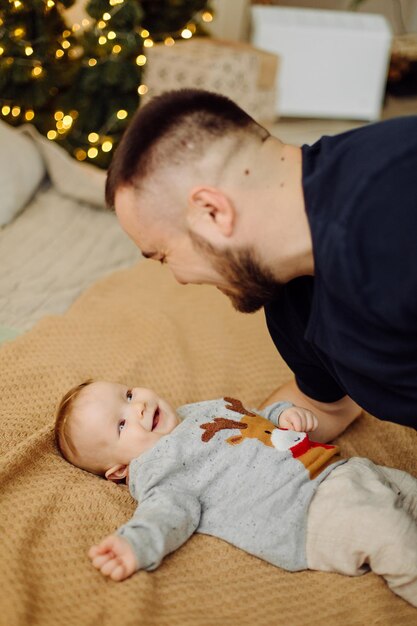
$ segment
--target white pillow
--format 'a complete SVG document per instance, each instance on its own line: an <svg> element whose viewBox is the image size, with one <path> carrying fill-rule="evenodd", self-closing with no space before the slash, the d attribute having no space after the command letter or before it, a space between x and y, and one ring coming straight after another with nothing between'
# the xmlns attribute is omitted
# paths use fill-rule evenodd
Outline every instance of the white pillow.
<svg viewBox="0 0 417 626"><path fill-rule="evenodd" d="M17 129L13 128L4 122L0 121L0 226L7 224L21 211L36 191L45 174L45 166L41 154L33 140L23 134Z"/></svg>

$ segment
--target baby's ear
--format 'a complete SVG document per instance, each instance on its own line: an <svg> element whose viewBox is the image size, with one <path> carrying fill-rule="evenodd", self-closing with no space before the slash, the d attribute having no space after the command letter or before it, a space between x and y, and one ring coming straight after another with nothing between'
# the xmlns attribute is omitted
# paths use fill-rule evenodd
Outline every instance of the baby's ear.
<svg viewBox="0 0 417 626"><path fill-rule="evenodd" d="M128 465L116 465L105 472L105 479L115 482L121 482L127 477L128 473Z"/></svg>

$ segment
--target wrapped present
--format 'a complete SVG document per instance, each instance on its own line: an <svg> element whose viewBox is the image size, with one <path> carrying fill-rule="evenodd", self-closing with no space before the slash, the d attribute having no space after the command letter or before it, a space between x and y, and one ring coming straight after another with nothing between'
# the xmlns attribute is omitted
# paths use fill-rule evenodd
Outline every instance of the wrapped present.
<svg viewBox="0 0 417 626"><path fill-rule="evenodd" d="M167 90L185 88L198 88L212 91L228 96L259 122L266 123L276 120L276 84L278 68L278 56L258 49L248 44L201 37L196 37L187 41L180 41L171 46L159 43L147 50L147 60L144 81L147 87L147 93L141 97L141 104L145 103L151 98Z"/></svg>

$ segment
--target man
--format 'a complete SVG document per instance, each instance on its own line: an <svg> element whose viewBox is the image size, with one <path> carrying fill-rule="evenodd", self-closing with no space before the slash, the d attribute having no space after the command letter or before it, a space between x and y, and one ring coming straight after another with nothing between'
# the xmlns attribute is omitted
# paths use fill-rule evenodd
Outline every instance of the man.
<svg viewBox="0 0 417 626"><path fill-rule="evenodd" d="M215 284L241 312L253 312L264 305L270 336L295 375L295 379L271 395L267 402L284 399L313 411L319 418L318 441L330 441L359 416L362 408L378 417L416 428L417 404L417 116L375 124L333 137L324 137L314 145L300 148L281 143L227 98L199 90L171 91L155 99L135 115L115 155L107 179L106 200L115 210L121 226L147 257L168 264L178 282Z"/></svg>

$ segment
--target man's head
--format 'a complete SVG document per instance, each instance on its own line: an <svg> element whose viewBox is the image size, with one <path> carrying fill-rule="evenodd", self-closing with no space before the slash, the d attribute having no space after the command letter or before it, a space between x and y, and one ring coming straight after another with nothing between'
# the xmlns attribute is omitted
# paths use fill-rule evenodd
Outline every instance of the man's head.
<svg viewBox="0 0 417 626"><path fill-rule="evenodd" d="M128 466L133 459L150 449L164 436L170 433L179 423L176 413L168 403L151 390L143 388L130 388L124 385L102 381L87 381L70 390L62 399L57 411L55 427L55 437L58 448L64 457L76 466L115 481L124 480L128 475Z"/></svg>
<svg viewBox="0 0 417 626"><path fill-rule="evenodd" d="M271 135L234 103L224 96L199 90L181 90L156 97L136 113L115 154L107 176L106 202L115 209L122 227L147 257L167 263L180 283L212 283L230 297L235 307L246 312L255 311L277 293L278 284L250 244L238 244L249 236L239 218L239 211L245 203L259 204L257 190L264 187L258 160L260 150ZM240 229L242 236L236 245L231 245L232 236Z"/></svg>

